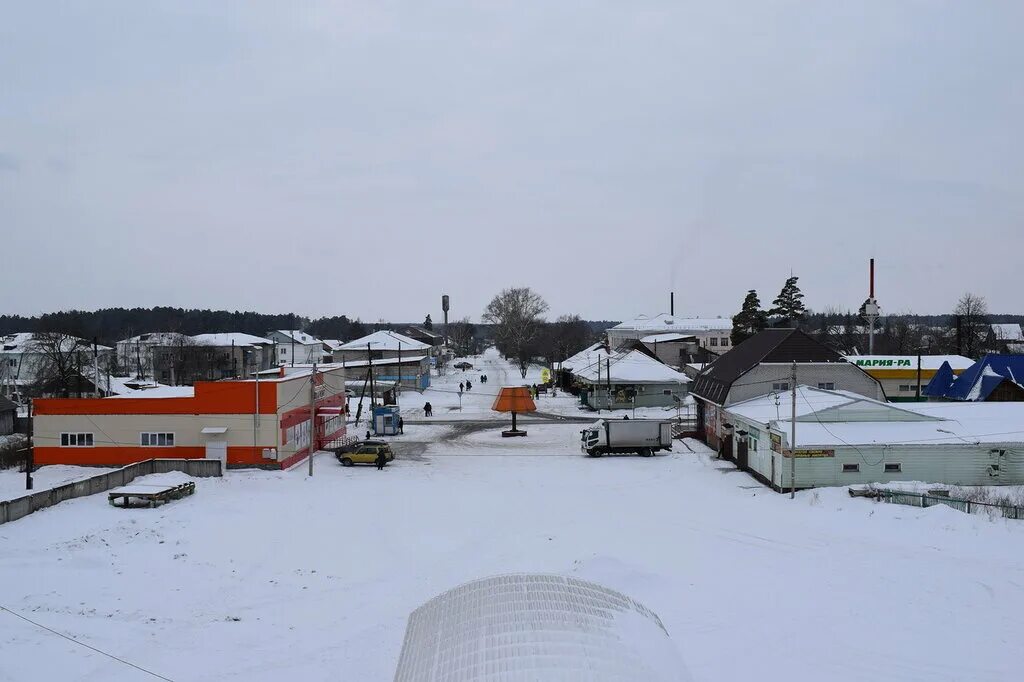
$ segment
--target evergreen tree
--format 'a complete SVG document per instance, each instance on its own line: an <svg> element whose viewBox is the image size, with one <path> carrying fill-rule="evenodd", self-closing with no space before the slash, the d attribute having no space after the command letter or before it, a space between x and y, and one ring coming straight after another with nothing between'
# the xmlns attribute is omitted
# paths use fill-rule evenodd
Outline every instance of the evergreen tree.
<svg viewBox="0 0 1024 682"><path fill-rule="evenodd" d="M422 327L426 330L431 331L433 330L433 325L431 315L427 313L425 320Z"/></svg>
<svg viewBox="0 0 1024 682"><path fill-rule="evenodd" d="M731 340L733 347L765 328L767 321L767 313L761 309L761 304L756 290L749 290L743 302L741 310L733 319L733 327L731 335Z"/></svg>
<svg viewBox="0 0 1024 682"><path fill-rule="evenodd" d="M797 284L798 277L792 275L786 281L779 295L773 302L774 307L770 310L769 315L778 319L780 323L791 323L796 324L803 320L806 314L806 309L802 301L803 296Z"/></svg>

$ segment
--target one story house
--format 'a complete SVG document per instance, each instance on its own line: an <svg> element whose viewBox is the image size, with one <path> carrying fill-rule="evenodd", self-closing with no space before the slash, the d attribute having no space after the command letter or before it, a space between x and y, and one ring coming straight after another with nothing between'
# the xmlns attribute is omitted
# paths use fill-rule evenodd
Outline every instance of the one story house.
<svg viewBox="0 0 1024 682"><path fill-rule="evenodd" d="M371 358L375 360L403 357L422 356L429 356L432 350L432 346L395 332L386 330L381 330L344 344L334 353L334 361L349 365L354 362L367 360Z"/></svg>
<svg viewBox="0 0 1024 682"><path fill-rule="evenodd" d="M791 488L791 470L795 465L796 489L826 486L903 481L922 481L954 485L1024 485L1024 432L1015 432L1006 425L1024 423L1024 404L991 405L923 403L900 405L876 400L848 391L830 391L802 385L797 389L795 431L795 463L792 456L793 412L792 396L765 395L732 404L724 409L724 419L733 427L730 456L738 466L778 491Z"/></svg>
<svg viewBox="0 0 1024 682"><path fill-rule="evenodd" d="M572 370L574 380L582 386L581 399L583 404L595 409L627 409L635 407L671 407L684 399L688 392L689 379L682 373L637 350L615 353L586 365L582 365Z"/></svg>

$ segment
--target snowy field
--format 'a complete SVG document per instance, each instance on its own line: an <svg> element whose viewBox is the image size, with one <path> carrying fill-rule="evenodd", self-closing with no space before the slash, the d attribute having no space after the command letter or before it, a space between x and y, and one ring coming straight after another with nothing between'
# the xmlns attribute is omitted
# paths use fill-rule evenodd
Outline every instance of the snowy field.
<svg viewBox="0 0 1024 682"><path fill-rule="evenodd" d="M112 468L74 466L70 465L54 465L42 467L33 472L33 489L30 491L25 489L25 474L16 468L0 470L0 500L8 500L24 496L31 493L56 487L68 483L112 471Z"/></svg>
<svg viewBox="0 0 1024 682"><path fill-rule="evenodd" d="M552 572L593 580L635 598L659 614L695 680L1020 680L1020 633L1024 624L1024 523L971 517L940 506L925 510L850 499L843 488L801 493L795 502L769 491L729 465L712 461L696 442L655 458L621 457L585 458L578 451L578 424L530 424L527 439L501 439L498 428L459 425L413 426L395 444L400 457L381 473L370 467L343 468L329 456L318 456L312 480L301 466L287 472L231 471L224 479L196 479L196 494L156 509L110 508L104 495L79 498L0 527L0 604L35 621L177 681L391 680L409 613L430 597L469 580L513 571ZM0 679L137 681L148 676L0 611Z"/></svg>

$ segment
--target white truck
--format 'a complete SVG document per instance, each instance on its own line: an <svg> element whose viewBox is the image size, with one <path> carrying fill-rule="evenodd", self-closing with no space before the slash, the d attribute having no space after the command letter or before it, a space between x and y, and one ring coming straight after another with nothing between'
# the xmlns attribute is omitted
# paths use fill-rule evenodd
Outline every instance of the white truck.
<svg viewBox="0 0 1024 682"><path fill-rule="evenodd" d="M634 453L646 456L652 456L660 450L671 450L672 442L672 425L670 420L644 419L602 419L581 431L581 450L591 456L598 457L607 453Z"/></svg>

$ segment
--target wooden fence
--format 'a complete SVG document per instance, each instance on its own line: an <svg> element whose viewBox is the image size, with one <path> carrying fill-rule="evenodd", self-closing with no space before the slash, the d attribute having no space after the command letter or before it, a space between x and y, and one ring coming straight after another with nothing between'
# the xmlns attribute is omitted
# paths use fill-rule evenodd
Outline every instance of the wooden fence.
<svg viewBox="0 0 1024 682"><path fill-rule="evenodd" d="M21 497L6 501L0 501L0 524L20 519L40 509L46 508L67 500L103 492L129 483L137 477L151 474L178 471L194 477L218 477L223 475L220 461L213 459L150 459L129 465L112 471L69 483L46 490L42 490Z"/></svg>

